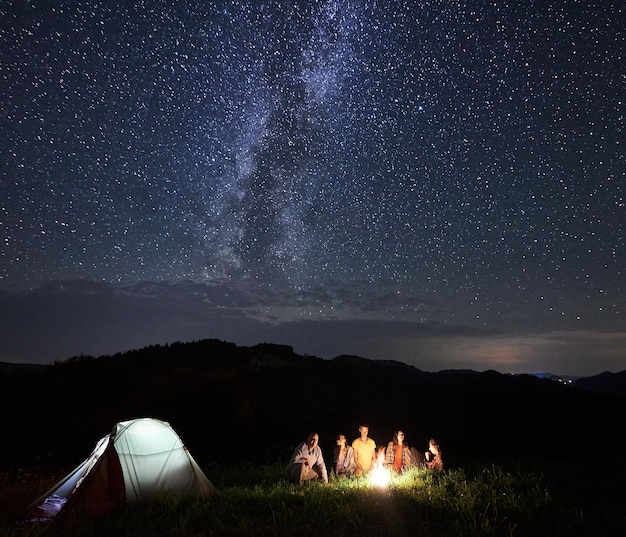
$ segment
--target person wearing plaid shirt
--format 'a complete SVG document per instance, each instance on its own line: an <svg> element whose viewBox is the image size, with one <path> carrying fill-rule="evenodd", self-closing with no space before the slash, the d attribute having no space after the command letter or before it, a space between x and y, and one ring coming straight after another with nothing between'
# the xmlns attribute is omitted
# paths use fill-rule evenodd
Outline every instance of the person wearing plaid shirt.
<svg viewBox="0 0 626 537"><path fill-rule="evenodd" d="M388 443L385 455L385 466L399 473L400 473L416 465L416 461L415 461L409 446L404 441L404 432L400 430L394 433L393 440Z"/></svg>

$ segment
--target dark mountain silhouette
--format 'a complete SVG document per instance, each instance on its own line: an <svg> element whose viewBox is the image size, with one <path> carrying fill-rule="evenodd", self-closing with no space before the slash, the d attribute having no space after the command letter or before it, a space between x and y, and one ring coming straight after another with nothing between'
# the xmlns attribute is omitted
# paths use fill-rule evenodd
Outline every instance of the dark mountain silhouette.
<svg viewBox="0 0 626 537"><path fill-rule="evenodd" d="M576 379L571 383L575 388L585 390L596 393L617 396L626 397L626 370L618 373L605 372L598 375Z"/></svg>
<svg viewBox="0 0 626 537"><path fill-rule="evenodd" d="M367 423L378 445L386 445L396 428L405 430L408 442L424 451L430 437L435 437L443 447L449 465L472 459L495 461L514 458L551 457L583 458L593 442L606 446L608 456L621 456L625 453L620 424L626 405L623 388L624 375L577 380L577 388L529 375L506 375L491 371L445 371L429 373L396 361L381 361L343 355L331 360L295 354L291 347L271 344L242 347L216 339L149 347L100 358L81 356L47 366L0 364L0 400L5 416L0 446L4 466L43 464L64 467L80 462L117 421L150 415L170 422L201 463L222 462L274 463L288 460L294 446L313 430L319 432L327 459L331 458L334 437L341 431L350 439L357 437L360 423Z"/></svg>

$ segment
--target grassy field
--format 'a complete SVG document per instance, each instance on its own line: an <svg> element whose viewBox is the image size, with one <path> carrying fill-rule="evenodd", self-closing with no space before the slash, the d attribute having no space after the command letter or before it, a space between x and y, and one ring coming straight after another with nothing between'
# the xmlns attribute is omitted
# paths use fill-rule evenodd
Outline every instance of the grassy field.
<svg viewBox="0 0 626 537"><path fill-rule="evenodd" d="M329 485L314 483L296 488L285 481L283 468L276 466L254 467L207 467L205 472L220 491L212 501L203 502L173 497L162 497L148 503L128 504L111 515L95 520L80 514L60 515L53 523L16 525L14 521L28 504L60 477L20 471L6 473L0 476L0 535L4 537L70 536L185 536L399 536L626 536L623 484L626 477L625 464L620 461L606 471L570 463L563 463L529 467L525 465L489 466L449 470L440 475L417 469L393 479L389 486L377 487L365 479L331 480Z"/></svg>

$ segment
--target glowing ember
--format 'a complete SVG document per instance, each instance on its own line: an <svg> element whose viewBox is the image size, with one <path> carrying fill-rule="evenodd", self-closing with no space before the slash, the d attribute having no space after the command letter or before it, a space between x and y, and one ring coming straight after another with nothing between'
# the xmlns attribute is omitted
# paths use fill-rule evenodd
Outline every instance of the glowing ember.
<svg viewBox="0 0 626 537"><path fill-rule="evenodd" d="M390 475L389 470L386 469L384 464L385 460L385 453L384 448L380 448L377 454L377 458L372 469L370 473L370 481L372 485L379 487L384 487L388 485L390 480Z"/></svg>

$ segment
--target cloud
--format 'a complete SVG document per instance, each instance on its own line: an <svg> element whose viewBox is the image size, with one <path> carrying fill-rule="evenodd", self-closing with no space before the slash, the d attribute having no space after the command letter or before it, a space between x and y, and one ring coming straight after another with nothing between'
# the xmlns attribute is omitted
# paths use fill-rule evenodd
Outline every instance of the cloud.
<svg viewBox="0 0 626 537"><path fill-rule="evenodd" d="M299 353L331 358L340 354L353 354L375 359L392 359L405 362L427 371L446 369L495 369L502 372L550 372L560 374L591 375L605 370L618 371L626 369L626 328L613 323L611 332L594 329L576 330L530 329L515 322L508 331L504 325L489 330L477 325L419 320L441 307L417 297L408 297L383 289L373 290L365 296L357 283L345 286L288 290L256 285L251 282L142 282L132 285L115 285L82 281L55 281L29 291L0 293L0 362L48 363L81 354L95 355L112 354L148 345L213 338L245 345L267 342L291 345ZM414 313L414 321L395 314L401 308Z"/></svg>
<svg viewBox="0 0 626 537"><path fill-rule="evenodd" d="M475 334L468 336L457 334L447 337L435 337L431 335L390 339L380 343L390 358L399 359L426 370L455 369L469 368L482 371L492 369L502 372L519 373L534 373L547 372L564 375L590 376L603 371L621 371L626 369L626 332L609 333L597 331L553 332L517 334Z"/></svg>

